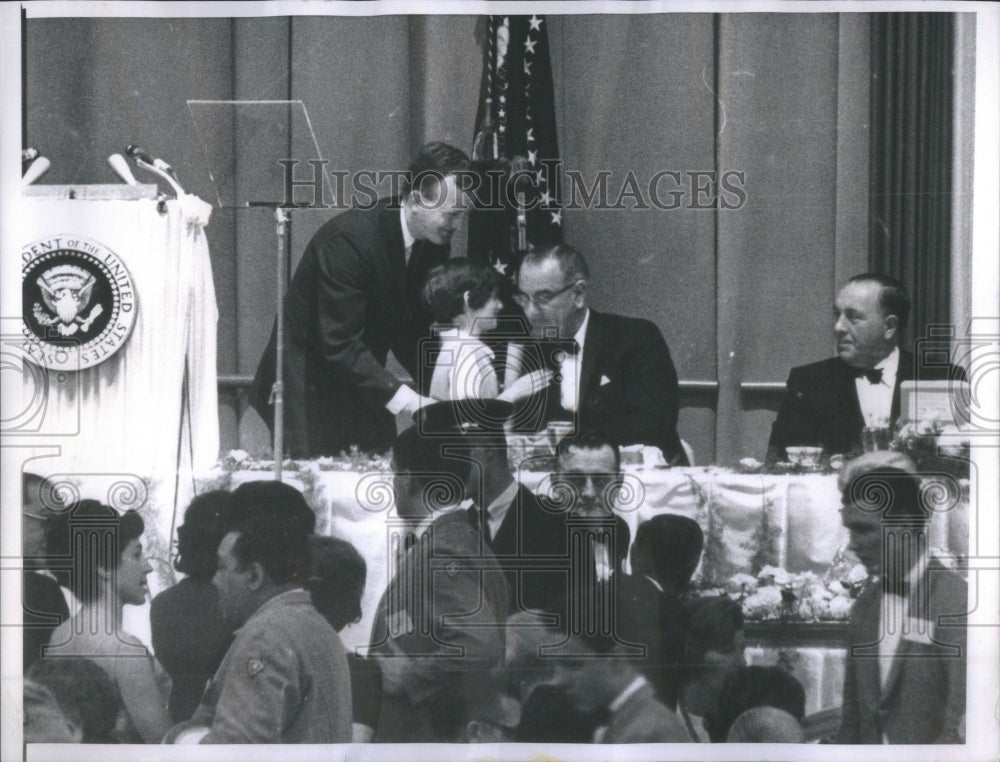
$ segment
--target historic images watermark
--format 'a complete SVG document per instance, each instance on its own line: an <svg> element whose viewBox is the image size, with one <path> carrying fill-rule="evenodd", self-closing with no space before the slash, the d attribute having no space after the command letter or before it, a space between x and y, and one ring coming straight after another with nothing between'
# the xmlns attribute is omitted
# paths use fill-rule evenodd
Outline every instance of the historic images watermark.
<svg viewBox="0 0 1000 762"><path fill-rule="evenodd" d="M591 174L572 169L562 169L563 197L558 199L543 187L542 179L546 172L560 172L561 160L539 160L538 165L512 170L498 168L455 173L457 187L466 193L454 202L484 210L499 210L521 207L528 211L535 209L594 210L735 210L743 208L748 201L746 172L737 170L696 170L662 169L648 172L602 170ZM331 170L326 160L301 161L286 159L279 162L284 170L283 206L316 209L372 209L383 191L393 198L399 198L403 189L420 186L428 178L441 179L438 173L429 171L413 176L406 170ZM417 202L432 208L445 202L444 198L424 195Z"/></svg>

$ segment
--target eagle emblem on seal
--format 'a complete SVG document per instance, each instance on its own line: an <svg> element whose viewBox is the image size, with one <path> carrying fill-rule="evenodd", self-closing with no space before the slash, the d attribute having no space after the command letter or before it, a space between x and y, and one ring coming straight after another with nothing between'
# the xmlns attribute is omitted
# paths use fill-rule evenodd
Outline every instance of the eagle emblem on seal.
<svg viewBox="0 0 1000 762"><path fill-rule="evenodd" d="M96 280L90 272L78 266L66 264L52 268L38 277L36 281L41 293L43 305L35 301L33 308L33 316L41 326L54 327L61 336L71 336L81 331L85 333L103 312L103 307L96 303L88 312Z"/></svg>

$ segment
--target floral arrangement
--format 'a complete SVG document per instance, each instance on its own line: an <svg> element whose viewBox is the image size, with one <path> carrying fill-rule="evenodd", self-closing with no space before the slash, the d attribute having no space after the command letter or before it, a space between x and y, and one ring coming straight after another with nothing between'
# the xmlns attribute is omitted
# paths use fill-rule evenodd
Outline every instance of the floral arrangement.
<svg viewBox="0 0 1000 762"><path fill-rule="evenodd" d="M741 604L745 618L752 621L774 620L807 622L824 621L842 621L848 619L855 599L868 579L868 574L863 565L851 562L839 552L833 564L822 577L812 572L791 573L777 566L764 566L756 576L740 573L731 576L725 585L724 592Z"/></svg>
<svg viewBox="0 0 1000 762"><path fill-rule="evenodd" d="M342 452L338 457L322 457L306 460L284 460L282 466L284 470L301 472L310 470L321 471L348 471L360 473L390 471L390 461L386 455L377 453L371 454L360 451L358 447L352 445L348 453ZM236 471L268 471L274 468L274 461L254 458L244 450L231 450L218 462L216 468L229 473Z"/></svg>
<svg viewBox="0 0 1000 762"><path fill-rule="evenodd" d="M954 425L944 425L940 422L938 413L934 412L928 417L915 422L910 422L898 428L890 445L891 449L901 452L911 457L922 472L943 472L958 477L967 477L969 473L970 437Z"/></svg>

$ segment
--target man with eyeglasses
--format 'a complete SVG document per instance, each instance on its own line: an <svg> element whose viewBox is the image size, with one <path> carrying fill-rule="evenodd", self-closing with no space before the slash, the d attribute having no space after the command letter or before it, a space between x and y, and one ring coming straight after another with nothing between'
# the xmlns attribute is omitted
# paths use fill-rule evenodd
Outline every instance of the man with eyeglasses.
<svg viewBox="0 0 1000 762"><path fill-rule="evenodd" d="M598 312L587 307L589 270L581 253L564 243L530 251L520 265L513 295L529 322L533 339L540 341L541 355L557 373L542 397L531 398L519 404L514 420L524 420L522 410L542 410L541 414L527 417L536 422L570 421L578 428L604 431L621 445L643 444L659 447L668 462L679 466L688 464L676 430L678 417L678 378L669 350L658 327L646 320Z"/></svg>

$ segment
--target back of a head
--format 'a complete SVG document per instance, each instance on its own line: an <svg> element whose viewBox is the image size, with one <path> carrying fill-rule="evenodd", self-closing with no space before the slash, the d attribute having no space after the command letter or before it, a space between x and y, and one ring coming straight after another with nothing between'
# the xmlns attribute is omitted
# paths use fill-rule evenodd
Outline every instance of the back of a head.
<svg viewBox="0 0 1000 762"><path fill-rule="evenodd" d="M105 671L91 660L82 657L43 658L33 664L26 677L47 688L55 698L66 717L82 729L84 743L114 742L114 730L123 705L118 688Z"/></svg>
<svg viewBox="0 0 1000 762"><path fill-rule="evenodd" d="M683 662L684 681L689 680L698 674L703 666L706 652L710 650L725 651L731 648L737 633L743 629L744 621L741 606L726 595L700 598L687 601L685 605L688 621Z"/></svg>
<svg viewBox="0 0 1000 762"><path fill-rule="evenodd" d="M779 667L748 666L738 669L727 676L719 696L717 709L713 717L707 719L709 734L713 741L720 742L725 739L734 720L748 710L758 707L771 707L782 710L801 723L805 714L805 693L802 685L795 677Z"/></svg>
<svg viewBox="0 0 1000 762"><path fill-rule="evenodd" d="M401 517L418 519L438 509L450 507L463 499L471 468L468 454L456 454L456 447L459 452L468 450L468 446L459 435L425 435L417 425L400 432L393 444L392 457L397 474L406 472L413 489L419 490L424 502L420 507L407 505L397 500L397 511Z"/></svg>
<svg viewBox="0 0 1000 762"><path fill-rule="evenodd" d="M226 517L231 495L225 490L212 490L196 496L185 511L182 525L177 530L177 557L174 562L174 566L178 571L197 579L210 580L216 571L218 546L226 532L227 521Z"/></svg>
<svg viewBox="0 0 1000 762"><path fill-rule="evenodd" d="M23 737L25 743L74 743L82 740L79 722L68 717L49 689L39 682L25 676L23 683Z"/></svg>
<svg viewBox="0 0 1000 762"><path fill-rule="evenodd" d="M240 524L248 517L259 514L272 513L291 518L305 535L315 532L316 516L299 490L282 482L271 480L261 480L244 483L230 493L226 514L227 525L229 529Z"/></svg>
<svg viewBox="0 0 1000 762"><path fill-rule="evenodd" d="M726 739L727 743L805 743L806 739L801 723L788 712L769 706L751 708L743 713L733 722Z"/></svg>
<svg viewBox="0 0 1000 762"><path fill-rule="evenodd" d="M697 522L689 517L673 514L660 514L640 523L632 549L632 565L634 570L646 573L681 589L687 586L700 560L704 542L703 532Z"/></svg>
<svg viewBox="0 0 1000 762"><path fill-rule="evenodd" d="M314 606L338 632L350 623L360 621L362 614L361 603L366 577L366 564L362 556L352 544L340 538L313 535L309 539L310 560L311 568L309 580L309 588Z"/></svg>
<svg viewBox="0 0 1000 762"><path fill-rule="evenodd" d="M891 467L881 467L867 470L862 470L852 477L844 490L844 499L854 508L872 516L879 520L905 520L909 523L925 524L930 520L931 510L924 503L919 477L902 469Z"/></svg>

